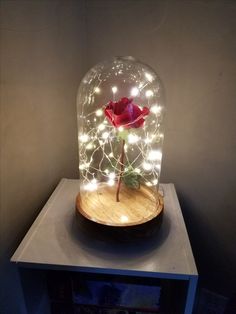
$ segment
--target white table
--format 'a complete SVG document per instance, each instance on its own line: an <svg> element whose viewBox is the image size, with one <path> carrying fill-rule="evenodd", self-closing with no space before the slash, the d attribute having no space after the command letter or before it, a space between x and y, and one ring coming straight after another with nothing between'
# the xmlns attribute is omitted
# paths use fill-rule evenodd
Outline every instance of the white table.
<svg viewBox="0 0 236 314"><path fill-rule="evenodd" d="M182 280L188 281L188 289L184 314L191 314L193 307L197 283L198 275L182 214L179 204L175 189L173 184L161 184L164 191L164 213L162 225L157 235L152 239L147 240L137 245L135 243L118 243L114 246L108 241L101 241L100 237L94 238L88 235L78 224L75 218L75 199L79 189L79 180L62 179L14 254L11 259L11 261L28 268L64 270L97 273L146 277Z"/></svg>

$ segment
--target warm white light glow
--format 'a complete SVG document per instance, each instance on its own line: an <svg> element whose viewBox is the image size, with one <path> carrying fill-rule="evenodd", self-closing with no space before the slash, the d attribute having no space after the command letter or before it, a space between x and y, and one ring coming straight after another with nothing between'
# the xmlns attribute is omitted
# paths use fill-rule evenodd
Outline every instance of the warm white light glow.
<svg viewBox="0 0 236 314"><path fill-rule="evenodd" d="M103 134L102 132L102 137L103 139L107 139L109 137L109 133L108 132L104 132Z"/></svg>
<svg viewBox="0 0 236 314"><path fill-rule="evenodd" d="M129 219L126 215L122 215L120 218L120 220L123 224L124 223L129 221Z"/></svg>
<svg viewBox="0 0 236 314"><path fill-rule="evenodd" d="M90 150L94 148L94 147L93 143L88 143L86 146L86 150Z"/></svg>
<svg viewBox="0 0 236 314"><path fill-rule="evenodd" d="M151 90L147 90L145 94L147 98L149 98L153 96L153 91Z"/></svg>
<svg viewBox="0 0 236 314"><path fill-rule="evenodd" d="M102 109L98 109L96 112L96 116L102 116L103 114L103 113Z"/></svg>
<svg viewBox="0 0 236 314"><path fill-rule="evenodd" d="M131 134L128 135L128 143L133 144L138 142L139 141L139 137L136 135L131 133Z"/></svg>
<svg viewBox="0 0 236 314"><path fill-rule="evenodd" d="M161 112L161 106L157 105L153 105L150 109L151 112L155 114L157 114Z"/></svg>
<svg viewBox="0 0 236 314"><path fill-rule="evenodd" d="M131 90L131 96L136 97L139 93L139 89L137 87L133 87Z"/></svg>
<svg viewBox="0 0 236 314"><path fill-rule="evenodd" d="M104 124L100 124L98 127L98 131L99 130L101 131L105 129L105 125Z"/></svg>
<svg viewBox="0 0 236 314"><path fill-rule="evenodd" d="M79 169L82 170L83 170L89 167L90 164L89 163L86 163L79 165Z"/></svg>
<svg viewBox="0 0 236 314"><path fill-rule="evenodd" d="M116 182L112 179L109 179L107 183L109 186L113 186L115 183Z"/></svg>
<svg viewBox="0 0 236 314"><path fill-rule="evenodd" d="M96 190L97 188L97 180L96 179L92 179L91 182L90 182L84 186L85 190L92 191Z"/></svg>
<svg viewBox="0 0 236 314"><path fill-rule="evenodd" d="M101 90L100 89L99 87L95 87L94 90L95 93L99 94Z"/></svg>
<svg viewBox="0 0 236 314"><path fill-rule="evenodd" d="M119 128L118 126L118 131L122 132L124 129L124 127L120 126Z"/></svg>
<svg viewBox="0 0 236 314"><path fill-rule="evenodd" d="M150 73L146 72L145 71L145 76L149 82L152 82L154 78L153 77Z"/></svg>
<svg viewBox="0 0 236 314"><path fill-rule="evenodd" d="M158 181L159 180L155 179L152 181L154 185L157 185L158 183Z"/></svg>
<svg viewBox="0 0 236 314"><path fill-rule="evenodd" d="M144 139L144 142L147 144L152 142L152 138L150 138L148 137Z"/></svg>
<svg viewBox="0 0 236 314"><path fill-rule="evenodd" d="M90 137L86 134L81 134L79 138L80 141L84 143L88 142L89 138Z"/></svg>
<svg viewBox="0 0 236 314"><path fill-rule="evenodd" d="M116 177L114 172L113 172L109 174L109 178L111 179L115 179L115 177Z"/></svg>
<svg viewBox="0 0 236 314"><path fill-rule="evenodd" d="M162 156L162 153L158 150L151 150L148 155L147 159L153 161L157 160L161 160Z"/></svg>
<svg viewBox="0 0 236 314"><path fill-rule="evenodd" d="M152 183L150 182L146 182L145 184L150 187L151 185L152 187Z"/></svg>
<svg viewBox="0 0 236 314"><path fill-rule="evenodd" d="M148 171L152 169L152 164L145 162L143 162L142 167L143 165L143 169Z"/></svg>
<svg viewBox="0 0 236 314"><path fill-rule="evenodd" d="M112 152L108 155L110 158L114 157L114 154Z"/></svg>
<svg viewBox="0 0 236 314"><path fill-rule="evenodd" d="M108 171L110 170L106 169L103 171L107 174L110 172Z"/></svg>
<svg viewBox="0 0 236 314"><path fill-rule="evenodd" d="M117 93L118 89L116 86L113 86L112 89L113 94Z"/></svg>
<svg viewBox="0 0 236 314"><path fill-rule="evenodd" d="M134 171L135 172L139 174L141 173L141 170L139 168L135 168Z"/></svg>

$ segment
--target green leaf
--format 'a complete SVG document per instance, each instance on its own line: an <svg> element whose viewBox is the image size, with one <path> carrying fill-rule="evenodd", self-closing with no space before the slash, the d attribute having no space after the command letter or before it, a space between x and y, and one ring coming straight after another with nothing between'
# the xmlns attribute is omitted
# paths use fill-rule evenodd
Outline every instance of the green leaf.
<svg viewBox="0 0 236 314"><path fill-rule="evenodd" d="M140 182L141 176L136 172L134 170L132 166L129 166L122 176L122 180L126 186L130 188L137 189L140 187Z"/></svg>

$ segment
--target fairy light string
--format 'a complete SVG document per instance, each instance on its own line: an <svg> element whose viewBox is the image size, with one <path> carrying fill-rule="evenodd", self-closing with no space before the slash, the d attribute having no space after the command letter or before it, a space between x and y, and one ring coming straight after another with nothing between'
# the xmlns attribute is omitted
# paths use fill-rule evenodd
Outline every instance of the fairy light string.
<svg viewBox="0 0 236 314"><path fill-rule="evenodd" d="M133 171L138 173L144 183L149 187L158 185L161 160L161 150L153 149L153 143L157 145L162 143L163 137L161 130L160 124L162 117L162 106L155 104L150 106L149 101L153 94L147 91L146 95L150 112L144 123L143 127L138 129L132 128L127 131L127 141L125 141L125 150L124 154L125 168L121 170L123 166L120 159L120 153L118 149L122 140L120 137L120 130L109 124L104 114L104 108L99 108L87 114L85 114L83 109L80 117L83 121L83 133L79 133L80 167L80 172L84 182L84 188L90 191L96 190L98 182L103 182L111 186L115 184L118 179L128 175L127 169L132 167ZM151 133L146 124L152 124L153 132ZM97 126L88 124L92 119L95 120ZM113 88L113 91L118 91ZM85 103L81 106L84 107ZM142 118L141 115L138 119Z"/></svg>

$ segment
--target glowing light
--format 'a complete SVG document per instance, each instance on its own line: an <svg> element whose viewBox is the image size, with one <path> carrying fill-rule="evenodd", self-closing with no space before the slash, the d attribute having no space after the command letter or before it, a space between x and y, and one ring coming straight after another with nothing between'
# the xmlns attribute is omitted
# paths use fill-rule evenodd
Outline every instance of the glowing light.
<svg viewBox="0 0 236 314"><path fill-rule="evenodd" d="M146 182L145 184L150 187L151 185L152 187L152 183L150 182Z"/></svg>
<svg viewBox="0 0 236 314"><path fill-rule="evenodd" d="M142 167L143 165L143 169L148 171L152 169L152 164L145 162L143 162Z"/></svg>
<svg viewBox="0 0 236 314"><path fill-rule="evenodd" d="M94 148L94 147L93 143L88 143L86 146L86 150L90 150Z"/></svg>
<svg viewBox="0 0 236 314"><path fill-rule="evenodd" d="M107 174L110 172L108 171L110 170L106 169L103 171Z"/></svg>
<svg viewBox="0 0 236 314"><path fill-rule="evenodd" d="M86 163L79 165L79 169L82 170L87 169L88 168L90 164L89 163Z"/></svg>
<svg viewBox="0 0 236 314"><path fill-rule="evenodd" d="M128 149L128 145L126 144L125 143L124 148L124 149L126 153Z"/></svg>
<svg viewBox="0 0 236 314"><path fill-rule="evenodd" d="M133 144L138 142L139 141L139 137L136 135L131 133L131 134L128 135L128 143Z"/></svg>
<svg viewBox="0 0 236 314"><path fill-rule="evenodd" d="M97 115L95 116L99 116L98 117L103 115L103 113L102 109L98 109L95 114Z"/></svg>
<svg viewBox="0 0 236 314"><path fill-rule="evenodd" d="M161 112L161 106L155 105L153 105L150 109L151 112L155 114L157 114Z"/></svg>
<svg viewBox="0 0 236 314"><path fill-rule="evenodd" d="M153 161L157 160L161 160L162 156L162 153L158 150L151 150L148 155L147 159Z"/></svg>
<svg viewBox="0 0 236 314"><path fill-rule="evenodd" d="M108 132L104 132L103 134L102 132L102 137L103 139L107 139L109 137L109 133Z"/></svg>
<svg viewBox="0 0 236 314"><path fill-rule="evenodd" d="M148 138L145 138L144 142L147 144L152 142L152 138L146 137Z"/></svg>
<svg viewBox="0 0 236 314"><path fill-rule="evenodd" d="M89 136L86 134L81 134L79 138L80 141L84 143L88 142L89 140Z"/></svg>
<svg viewBox="0 0 236 314"><path fill-rule="evenodd" d="M136 97L139 93L139 89L137 87L133 87L131 90L131 96Z"/></svg>
<svg viewBox="0 0 236 314"><path fill-rule="evenodd" d="M113 186L115 183L116 182L112 179L109 179L107 183L109 186Z"/></svg>
<svg viewBox="0 0 236 314"><path fill-rule="evenodd" d="M97 189L97 180L96 179L92 179L91 182L90 182L84 186L84 189L89 191L93 191Z"/></svg>
<svg viewBox="0 0 236 314"><path fill-rule="evenodd" d="M113 172L109 174L109 178L111 179L115 179L115 177L116 177L114 172Z"/></svg>
<svg viewBox="0 0 236 314"><path fill-rule="evenodd" d="M105 125L104 124L100 124L98 127L98 131L99 130L101 131L105 129Z"/></svg>
<svg viewBox="0 0 236 314"><path fill-rule="evenodd" d="M162 133L160 133L159 137L162 138L164 138L164 134Z"/></svg>
<svg viewBox="0 0 236 314"><path fill-rule="evenodd" d="M118 90L119 89L115 86L113 86L112 89L113 94L116 94Z"/></svg>
<svg viewBox="0 0 236 314"><path fill-rule="evenodd" d="M153 77L150 73L146 72L145 75L145 76L149 82L152 82L154 78Z"/></svg>
<svg viewBox="0 0 236 314"><path fill-rule="evenodd" d="M151 90L147 90L145 94L147 98L149 98L153 96L153 91Z"/></svg>
<svg viewBox="0 0 236 314"><path fill-rule="evenodd" d="M141 170L139 168L135 168L134 171L135 172L139 174L141 173Z"/></svg>
<svg viewBox="0 0 236 314"><path fill-rule="evenodd" d="M94 90L95 93L99 94L101 91L99 87L95 87Z"/></svg>
<svg viewBox="0 0 236 314"><path fill-rule="evenodd" d="M153 185L157 185L158 184L158 180L156 179L155 179L151 182L153 182Z"/></svg>
<svg viewBox="0 0 236 314"><path fill-rule="evenodd" d="M110 158L114 157L114 154L112 152L108 155Z"/></svg>
<svg viewBox="0 0 236 314"><path fill-rule="evenodd" d="M129 220L129 218L125 215L121 215L120 220L122 223L128 222Z"/></svg>
<svg viewBox="0 0 236 314"><path fill-rule="evenodd" d="M118 131L122 132L124 129L124 127L120 126L119 128L118 126Z"/></svg>

